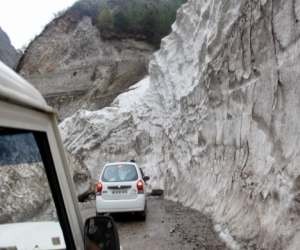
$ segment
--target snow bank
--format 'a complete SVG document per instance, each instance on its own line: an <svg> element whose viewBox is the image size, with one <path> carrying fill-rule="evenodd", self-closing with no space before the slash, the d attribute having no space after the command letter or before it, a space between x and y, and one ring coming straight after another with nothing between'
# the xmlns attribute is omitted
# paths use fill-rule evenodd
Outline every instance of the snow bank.
<svg viewBox="0 0 300 250"><path fill-rule="evenodd" d="M113 106L94 112L81 110L60 125L67 151L81 159L96 179L104 162L134 159L152 176L151 187L164 188L167 197L204 212L212 216L220 232L233 248L252 249L298 249L300 244L299 238L300 220L300 172L299 163L300 107L299 103L300 89L299 47L300 23L300 1L284 0L275 1L267 0L256 1L236 0L190 0L179 11L172 33L162 41L161 48L150 62L149 77L115 100Z"/></svg>

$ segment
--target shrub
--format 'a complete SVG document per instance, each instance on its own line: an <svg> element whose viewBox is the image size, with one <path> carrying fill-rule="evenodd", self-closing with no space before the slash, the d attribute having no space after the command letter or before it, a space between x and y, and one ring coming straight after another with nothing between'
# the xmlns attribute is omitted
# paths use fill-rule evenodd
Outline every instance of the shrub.
<svg viewBox="0 0 300 250"><path fill-rule="evenodd" d="M105 31L109 31L113 29L113 17L111 12L108 7L103 7L105 8L102 8L97 17L97 19L96 24L100 31L105 32Z"/></svg>
<svg viewBox="0 0 300 250"><path fill-rule="evenodd" d="M128 18L123 12L119 11L113 16L113 25L116 31L123 32L128 32L129 25L129 21Z"/></svg>
<svg viewBox="0 0 300 250"><path fill-rule="evenodd" d="M93 20L97 17L100 4L101 4L102 0L78 0L71 8L70 10L73 11L79 11L77 12L81 14L81 16L90 16Z"/></svg>

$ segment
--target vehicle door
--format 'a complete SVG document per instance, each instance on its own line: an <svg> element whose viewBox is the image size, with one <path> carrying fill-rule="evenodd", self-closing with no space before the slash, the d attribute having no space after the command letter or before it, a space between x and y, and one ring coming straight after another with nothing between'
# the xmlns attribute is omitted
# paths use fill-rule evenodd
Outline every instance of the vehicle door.
<svg viewBox="0 0 300 250"><path fill-rule="evenodd" d="M83 228L72 181L60 139L54 115L41 112L2 101L0 101L0 248L9 249L84 249L83 238ZM36 245L31 245L33 241Z"/></svg>

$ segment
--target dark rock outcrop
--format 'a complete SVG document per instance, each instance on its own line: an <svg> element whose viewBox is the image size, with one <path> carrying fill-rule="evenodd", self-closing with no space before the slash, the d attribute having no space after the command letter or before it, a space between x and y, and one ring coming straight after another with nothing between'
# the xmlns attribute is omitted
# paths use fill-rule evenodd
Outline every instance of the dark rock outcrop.
<svg viewBox="0 0 300 250"><path fill-rule="evenodd" d="M11 42L8 36L0 27L0 60L10 67L14 69L16 68L18 61L20 57L20 53L16 51L16 50L11 43Z"/></svg>

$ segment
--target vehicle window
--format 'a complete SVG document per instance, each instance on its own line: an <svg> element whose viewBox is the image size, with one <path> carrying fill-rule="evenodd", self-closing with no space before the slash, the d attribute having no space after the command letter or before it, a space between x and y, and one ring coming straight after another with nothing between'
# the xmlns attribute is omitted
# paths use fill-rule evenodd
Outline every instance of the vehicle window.
<svg viewBox="0 0 300 250"><path fill-rule="evenodd" d="M11 131L7 132L0 128L0 248L31 249L65 249L65 242L58 218L52 195L41 156L34 134L30 132ZM26 237L26 231L35 235L35 242L31 241L30 237ZM50 241L43 240L46 236Z"/></svg>
<svg viewBox="0 0 300 250"><path fill-rule="evenodd" d="M106 166L102 176L102 181L107 182L117 182L130 181L134 181L138 179L138 175L135 166L131 164L121 164L119 165L112 165Z"/></svg>

